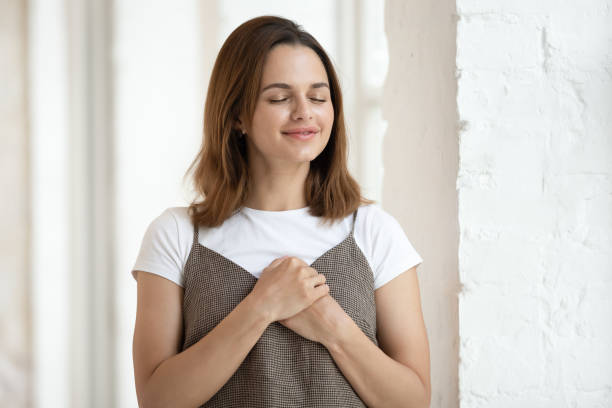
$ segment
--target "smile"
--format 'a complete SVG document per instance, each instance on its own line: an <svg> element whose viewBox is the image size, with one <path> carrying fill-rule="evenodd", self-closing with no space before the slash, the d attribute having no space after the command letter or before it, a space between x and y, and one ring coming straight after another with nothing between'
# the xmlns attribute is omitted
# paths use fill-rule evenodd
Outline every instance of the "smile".
<svg viewBox="0 0 612 408"><path fill-rule="evenodd" d="M314 137L318 132L308 131L304 131L306 132L282 132L284 135L289 136L295 139L300 140L308 140Z"/></svg>

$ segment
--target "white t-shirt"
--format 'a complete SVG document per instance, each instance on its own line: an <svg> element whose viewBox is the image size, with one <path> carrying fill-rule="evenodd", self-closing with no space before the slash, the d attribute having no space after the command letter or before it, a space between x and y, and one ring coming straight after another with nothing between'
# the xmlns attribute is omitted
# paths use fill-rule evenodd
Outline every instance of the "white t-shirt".
<svg viewBox="0 0 612 408"><path fill-rule="evenodd" d="M287 255L298 257L309 265L327 251L342 242L350 233L353 221L353 214L349 214L343 220L332 225L320 223L320 218L308 214L308 207L284 211L266 211L243 207L220 226L212 228L199 227L199 243L227 258L243 268L257 278L274 259ZM375 203L359 207L355 223L354 238L369 264L374 276L374 290L379 288L403 272L421 263L422 259L413 247L397 220ZM135 270L157 274L183 287L184 268L193 243L193 227L186 207L172 207L166 209L150 223L144 235L139 252L131 274L136 278Z"/></svg>

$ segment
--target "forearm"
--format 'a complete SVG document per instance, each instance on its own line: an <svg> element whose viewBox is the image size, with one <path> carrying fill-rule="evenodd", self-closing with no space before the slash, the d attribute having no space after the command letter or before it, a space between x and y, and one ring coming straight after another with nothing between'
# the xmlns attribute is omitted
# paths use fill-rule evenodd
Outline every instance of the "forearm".
<svg viewBox="0 0 612 408"><path fill-rule="evenodd" d="M255 299L248 295L241 303L204 337L187 349L166 360L157 367L147 384L143 403L145 408L156 407L189 407L198 406L209 400L233 375L271 322L261 313Z"/></svg>
<svg viewBox="0 0 612 408"><path fill-rule="evenodd" d="M354 322L350 321L335 329L336 333L323 343L344 375L360 397L368 407L415 407L422 408L429 407L429 400L425 386L415 371L388 356L368 338Z"/></svg>

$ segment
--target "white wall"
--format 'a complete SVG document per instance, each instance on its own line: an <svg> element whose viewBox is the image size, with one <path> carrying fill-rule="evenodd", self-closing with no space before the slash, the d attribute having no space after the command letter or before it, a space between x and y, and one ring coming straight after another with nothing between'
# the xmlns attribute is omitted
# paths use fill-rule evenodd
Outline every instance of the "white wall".
<svg viewBox="0 0 612 408"><path fill-rule="evenodd" d="M28 3L27 64L26 70L28 79L27 97L30 147L29 152L31 228L30 277L32 366L33 374L31 386L33 406L69 406L71 398L70 385L70 355L68 334L70 330L70 298L69 287L70 265L69 232L70 227L69 206L69 104L67 12L62 1L41 1L33 0Z"/></svg>
<svg viewBox="0 0 612 408"><path fill-rule="evenodd" d="M458 0L457 56L458 84L457 102L462 128L460 133L459 200L460 244L459 259L462 290L460 297L460 398L462 407L595 407L612 406L612 197L612 0L595 0L582 2L554 1L493 1Z"/></svg>
<svg viewBox="0 0 612 408"><path fill-rule="evenodd" d="M200 75L198 10L196 1L184 0L173 3L171 8L165 1L131 1L114 3L114 100L116 161L115 165L116 205L116 238L114 248L116 255L115 274L117 306L117 376L115 380L119 407L137 407L135 391L132 354L132 344L136 307L136 282L130 273L147 225L168 206L184 205L190 193L181 183L182 177L199 146L204 95Z"/></svg>
<svg viewBox="0 0 612 408"><path fill-rule="evenodd" d="M27 407L30 402L29 388L32 380L31 361L31 342L28 277L31 237L30 233L29 148L26 96L27 83L26 62L27 43L25 35L27 31L27 15L25 5L20 1L4 1L0 19L0 101L0 181L2 201L0 215L0 406L9 406L17 408Z"/></svg>
<svg viewBox="0 0 612 408"><path fill-rule="evenodd" d="M383 115L389 124L383 144L384 160L383 199L386 209L398 219L415 248L423 256L423 262L417 269L424 317L429 339L432 383L432 408L457 407L457 374L458 346L457 307L458 277L457 268L458 234L456 182L458 162L455 62L455 40L454 1L387 0L385 6L385 25L389 47L389 70L385 85Z"/></svg>

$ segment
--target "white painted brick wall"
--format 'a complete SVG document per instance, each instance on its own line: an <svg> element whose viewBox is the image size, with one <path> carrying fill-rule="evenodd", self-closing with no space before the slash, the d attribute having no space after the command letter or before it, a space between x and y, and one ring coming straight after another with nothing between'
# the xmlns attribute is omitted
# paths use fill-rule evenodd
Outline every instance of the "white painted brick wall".
<svg viewBox="0 0 612 408"><path fill-rule="evenodd" d="M612 407L612 0L562 1L457 0L457 32L458 110L461 123L459 175L458 179L460 238L459 263L462 288L459 298L460 363L458 372L461 407Z"/></svg>

